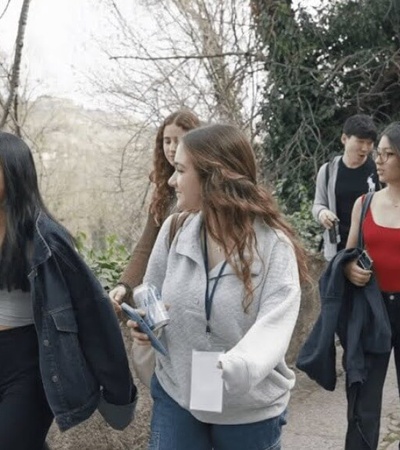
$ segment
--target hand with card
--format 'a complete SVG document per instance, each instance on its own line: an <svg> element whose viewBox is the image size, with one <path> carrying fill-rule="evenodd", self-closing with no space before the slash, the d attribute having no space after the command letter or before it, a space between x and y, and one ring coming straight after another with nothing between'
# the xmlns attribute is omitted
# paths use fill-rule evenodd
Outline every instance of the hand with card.
<svg viewBox="0 0 400 450"><path fill-rule="evenodd" d="M138 323L134 318L130 316L125 312L125 318L128 318L127 325L130 330L130 333L131 337L135 343L141 346L145 346L149 345L150 347L151 343L150 340L147 334L142 331L141 330ZM144 317L145 313L141 310L134 310L142 317Z"/></svg>

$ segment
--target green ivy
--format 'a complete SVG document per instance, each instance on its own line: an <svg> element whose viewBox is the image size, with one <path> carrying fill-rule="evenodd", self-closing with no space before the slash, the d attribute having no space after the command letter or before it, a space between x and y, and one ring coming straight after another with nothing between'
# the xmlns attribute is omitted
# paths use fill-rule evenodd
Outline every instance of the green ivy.
<svg viewBox="0 0 400 450"><path fill-rule="evenodd" d="M317 251L321 242L323 229L321 227L312 216L312 208L313 202L308 197L307 187L303 185L297 186L296 193L296 202L297 206L295 211L291 213L287 205L281 200L284 198L282 194L286 180L281 180L276 183L276 189L274 193L281 208L288 220L295 229L306 248L311 251Z"/></svg>
<svg viewBox="0 0 400 450"><path fill-rule="evenodd" d="M268 74L265 85L262 106L262 121L259 126L263 139L265 158L264 175L273 183L280 182L282 195L289 212L298 211L298 185L306 187L308 200L313 198L315 187L315 179L319 167L342 149L340 138L344 121L353 114L364 113L371 115L381 130L391 121L400 120L400 76L399 65L400 43L400 4L398 0L347 0L323 2L315 14L308 8L299 6L295 9L294 2L287 0L252 0L260 47Z"/></svg>
<svg viewBox="0 0 400 450"><path fill-rule="evenodd" d="M77 248L80 253L101 283L104 288L108 290L115 286L128 262L130 256L129 252L116 235L107 235L102 244L99 248L95 248L89 245L87 235L83 232L79 232L75 238Z"/></svg>

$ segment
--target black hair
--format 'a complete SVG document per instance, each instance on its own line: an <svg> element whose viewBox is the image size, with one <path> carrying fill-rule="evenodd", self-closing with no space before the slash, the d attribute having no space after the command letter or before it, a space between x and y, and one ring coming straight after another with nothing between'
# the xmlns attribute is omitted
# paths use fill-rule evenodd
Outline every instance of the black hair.
<svg viewBox="0 0 400 450"><path fill-rule="evenodd" d="M6 132L0 132L0 167L3 177L3 200L0 206L5 213L5 235L1 250L0 275L0 289L21 289L29 292L28 272L30 267L29 261L30 245L32 244L35 221L40 211L48 212L40 195L36 170L32 154L27 144L18 137Z"/></svg>
<svg viewBox="0 0 400 450"><path fill-rule="evenodd" d="M399 157L400 155L400 122L393 122L387 126L382 132L380 136L381 137L386 136L391 146L396 152Z"/></svg>
<svg viewBox="0 0 400 450"><path fill-rule="evenodd" d="M371 117L365 114L357 114L348 118L345 122L343 128L343 133L349 137L354 136L360 139L369 139L375 142L377 138L377 128L373 121Z"/></svg>

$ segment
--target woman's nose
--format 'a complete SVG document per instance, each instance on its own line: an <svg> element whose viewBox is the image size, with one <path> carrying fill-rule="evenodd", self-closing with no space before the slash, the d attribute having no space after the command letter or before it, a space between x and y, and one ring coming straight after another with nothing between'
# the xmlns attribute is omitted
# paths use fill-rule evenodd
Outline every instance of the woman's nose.
<svg viewBox="0 0 400 450"><path fill-rule="evenodd" d="M177 174L176 170L171 177L170 177L168 181L168 185L172 187L175 187L176 183L176 172Z"/></svg>

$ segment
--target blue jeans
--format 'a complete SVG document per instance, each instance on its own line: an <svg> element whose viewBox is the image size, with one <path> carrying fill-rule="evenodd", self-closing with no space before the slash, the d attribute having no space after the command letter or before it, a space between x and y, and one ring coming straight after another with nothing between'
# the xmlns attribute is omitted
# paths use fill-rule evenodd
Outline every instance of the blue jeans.
<svg viewBox="0 0 400 450"><path fill-rule="evenodd" d="M286 423L285 412L277 417L253 423L234 425L222 425L203 423L196 419L190 412L179 405L164 391L154 374L151 384L151 393L154 401L151 425L151 435L148 450L155 450L276 450L280 450L281 429Z"/></svg>

